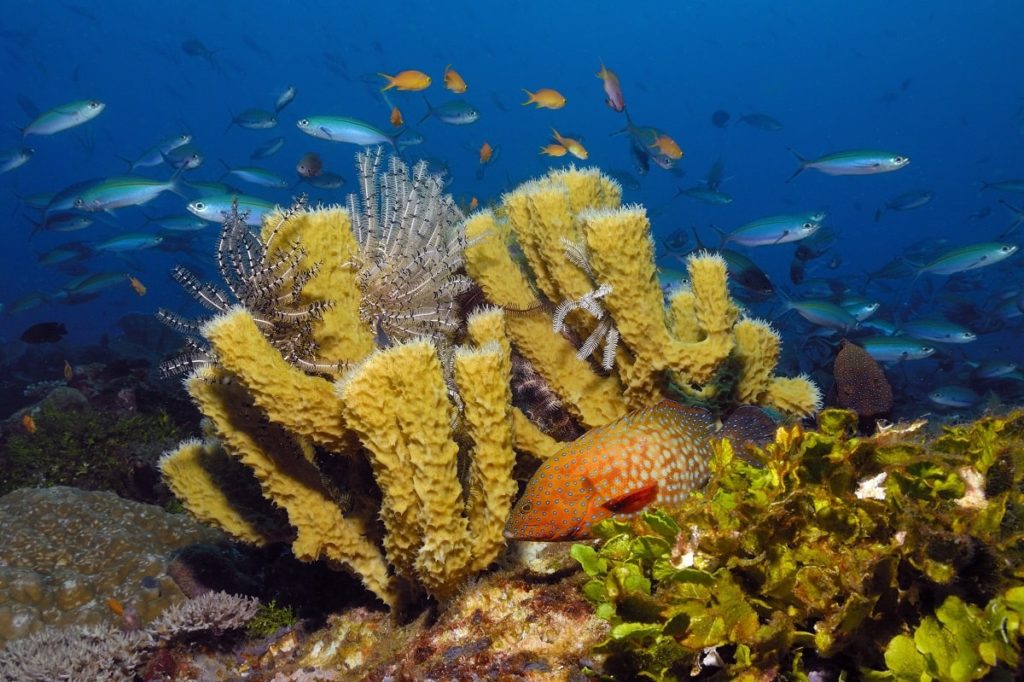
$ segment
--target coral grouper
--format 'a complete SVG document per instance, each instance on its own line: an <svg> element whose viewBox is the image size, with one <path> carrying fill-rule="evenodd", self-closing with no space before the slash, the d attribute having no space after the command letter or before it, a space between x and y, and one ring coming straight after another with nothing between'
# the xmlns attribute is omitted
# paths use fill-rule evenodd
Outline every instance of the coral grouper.
<svg viewBox="0 0 1024 682"><path fill-rule="evenodd" d="M721 431L716 431L715 418L705 409L685 406L670 400L664 400L656 405L630 413L611 423L592 430L566 446L541 465L513 510L505 530L508 539L544 541L577 540L591 537L591 526L610 517L627 519L648 505L669 508L678 506L690 492L703 486L708 476L713 438L762 442L773 438L775 424L757 407L745 406L735 412Z"/></svg>

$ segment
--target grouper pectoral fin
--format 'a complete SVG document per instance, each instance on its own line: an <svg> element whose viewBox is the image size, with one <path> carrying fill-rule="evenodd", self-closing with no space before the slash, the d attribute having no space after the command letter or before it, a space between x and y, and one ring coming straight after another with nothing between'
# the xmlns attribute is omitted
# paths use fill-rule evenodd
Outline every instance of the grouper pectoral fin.
<svg viewBox="0 0 1024 682"><path fill-rule="evenodd" d="M653 482L648 485L638 490L632 491L626 494L607 501L601 506L614 514L635 512L647 506L657 497L658 491L658 484Z"/></svg>

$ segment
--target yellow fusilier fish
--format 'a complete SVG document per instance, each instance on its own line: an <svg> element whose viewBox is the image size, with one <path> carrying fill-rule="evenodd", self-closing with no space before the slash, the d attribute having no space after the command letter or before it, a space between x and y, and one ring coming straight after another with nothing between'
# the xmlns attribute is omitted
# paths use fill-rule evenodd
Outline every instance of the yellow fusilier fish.
<svg viewBox="0 0 1024 682"><path fill-rule="evenodd" d="M566 99L562 94L555 90L547 88L542 88L534 92L524 89L523 90L528 96L528 100L522 103L523 107L530 104L535 104L536 108L561 109L566 103Z"/></svg>
<svg viewBox="0 0 1024 682"><path fill-rule="evenodd" d="M377 74L388 80L388 84L380 91L386 91L393 88L402 91L420 91L429 87L431 83L431 77L421 71L413 70L404 70L393 76L382 73Z"/></svg>
<svg viewBox="0 0 1024 682"><path fill-rule="evenodd" d="M751 406L740 407L719 431L710 412L701 408L684 406L671 400L664 400L656 405L630 413L613 422L588 432L545 461L530 480L523 495L516 504L505 527L505 538L517 540L550 541L589 539L594 525L607 518L629 520L648 505L668 509L677 508L692 491L702 488L710 472L709 464L714 439L728 438L735 444L743 442L766 443L774 436L775 424L761 409Z"/></svg>

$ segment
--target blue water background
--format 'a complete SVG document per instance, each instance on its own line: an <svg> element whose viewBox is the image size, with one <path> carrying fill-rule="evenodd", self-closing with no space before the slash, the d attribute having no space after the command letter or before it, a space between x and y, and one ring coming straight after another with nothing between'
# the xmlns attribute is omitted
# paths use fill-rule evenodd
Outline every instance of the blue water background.
<svg viewBox="0 0 1024 682"><path fill-rule="evenodd" d="M313 199L342 202L352 188L354 146L311 139L295 128L296 119L317 113L356 116L388 129L388 109L376 95L380 73L419 68L434 77L427 95L435 104L451 98L440 83L445 64L452 64L470 84L465 97L483 113L478 124L455 128L430 119L419 127L427 141L406 155L448 164L456 199L492 202L508 187L571 161L538 156L552 129L581 136L591 158L577 164L632 171L625 137L610 135L623 127L624 117L605 106L597 71L602 60L619 75L634 121L664 129L685 149L682 179L655 167L625 199L648 206L657 236L697 226L708 243L718 242L712 224L727 230L766 214L825 208L841 240L831 251L843 260L836 271L815 263L807 274L856 280L926 237L945 237L954 245L995 239L1012 217L997 198L1020 204L1021 196L981 190L981 181L1024 177L1019 55L1024 26L1024 4L1015 1L701 2L302 2L111 2L12 2L5 5L0 48L0 149L22 146L17 128L28 123L16 96L27 96L43 110L77 98L97 98L108 105L99 119L73 130L25 141L37 150L29 164L0 178L3 247L0 251L0 302L7 304L32 291L54 292L71 277L36 264L35 255L66 240L100 240L124 231L145 230L145 216L184 212L185 199L167 193L143 209L125 208L84 232L30 236L32 212L18 197L60 189L72 182L124 173L124 162L172 133L188 130L207 160L189 179L215 181L224 172L219 158L235 165L259 165L291 179L299 156L313 150L349 183L335 193L306 188ZM167 273L176 262L187 262L214 280L215 224L194 241L195 259L153 250L125 257L99 256L88 262L89 271L130 271L150 288L141 298L126 284L106 290L95 300L75 307L50 302L23 313L0 316L0 339L11 342L31 323L50 320L66 322L69 344L93 343L127 312L153 313L160 305L186 313L198 310ZM831 177L809 171L786 184L797 163L786 147L811 157L846 148L887 148L912 158L911 166L895 173L864 177ZM291 83L300 93L272 131L224 130L234 112L256 106L272 109L276 94ZM725 158L731 206L710 206L672 195L700 180L720 154ZM980 271L979 304L1021 284L1022 255L1005 267ZM936 199L922 208L873 219L874 211L893 195L915 188L931 189ZM793 244L746 251L779 283L786 283ZM565 109L550 112L522 106L522 88L555 87L569 99ZM768 132L735 122L741 114L765 112L785 123L782 131ZM252 149L277 134L287 138L283 151L263 163L248 160ZM407 122L415 123L426 109L419 93L394 94ZM218 68L180 48L192 38L215 50ZM1005 330L995 343L999 351L1024 364L1024 353ZM485 140L501 152L478 180L478 150ZM292 193L234 183L248 193L287 203ZM729 110L734 118L724 130L711 125L715 109ZM171 171L163 167L141 170L140 175L167 179ZM967 219L984 206L992 209L985 220Z"/></svg>

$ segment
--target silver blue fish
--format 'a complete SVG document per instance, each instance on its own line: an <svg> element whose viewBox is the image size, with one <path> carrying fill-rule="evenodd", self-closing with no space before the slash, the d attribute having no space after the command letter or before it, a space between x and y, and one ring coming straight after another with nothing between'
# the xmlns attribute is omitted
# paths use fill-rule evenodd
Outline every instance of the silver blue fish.
<svg viewBox="0 0 1024 682"><path fill-rule="evenodd" d="M960 325L941 319L918 319L907 321L901 325L900 330L914 337L922 340L943 343L959 344L970 343L977 340L977 335L969 329Z"/></svg>
<svg viewBox="0 0 1024 682"><path fill-rule="evenodd" d="M434 108L424 95L424 100L427 107L427 113L418 121L419 125L431 117L450 125L466 125L474 123L480 118L480 112L467 102L460 99L448 101Z"/></svg>
<svg viewBox="0 0 1024 682"><path fill-rule="evenodd" d="M105 109L105 103L95 100L78 100L54 108L39 115L22 130L22 136L35 135L51 135L85 123L97 117Z"/></svg>
<svg viewBox="0 0 1024 682"><path fill-rule="evenodd" d="M891 172L902 168L909 164L910 159L904 155L884 150L869 150L861 149L842 151L825 155L816 159L807 159L791 148L791 152L800 162L800 167L789 177L788 182L807 169L814 169L829 175L865 175Z"/></svg>
<svg viewBox="0 0 1024 682"><path fill-rule="evenodd" d="M937 388L928 393L928 399L933 403L940 406L955 408L969 408L975 405L981 401L981 397L974 391L968 387L957 385L948 385Z"/></svg>
<svg viewBox="0 0 1024 682"><path fill-rule="evenodd" d="M397 149L395 136L391 136L367 122L355 118L339 116L312 116L298 120L297 126L301 131L316 138L336 142L348 143L365 146L385 144Z"/></svg>
<svg viewBox="0 0 1024 682"><path fill-rule="evenodd" d="M188 133L183 133L170 136L142 153L137 159L133 160L121 157L129 166L128 173L133 172L136 168L157 166L164 162L164 155L169 153L173 150L190 143L192 139L192 135Z"/></svg>
<svg viewBox="0 0 1024 682"><path fill-rule="evenodd" d="M940 275L948 275L988 266L995 264L1015 254L1019 250L1017 245L1005 243L980 243L959 248L948 252L938 257L929 263L918 268L919 273L930 273Z"/></svg>
<svg viewBox="0 0 1024 682"><path fill-rule="evenodd" d="M928 358L935 353L936 349L927 343L909 336L898 335L896 336L878 336L859 339L858 343L878 362L896 362Z"/></svg>
<svg viewBox="0 0 1024 682"><path fill-rule="evenodd" d="M246 224L252 226L260 226L263 216L274 209L276 205L272 202L249 196L237 194L223 194L204 197L189 203L186 208L195 215L207 221L221 223L231 214L233 206L236 201L239 214L247 213Z"/></svg>
<svg viewBox="0 0 1024 682"><path fill-rule="evenodd" d="M272 172L258 167L232 167L222 159L221 162L228 171L224 175L233 175L246 182L263 187L276 188L287 188L291 183L283 178Z"/></svg>
<svg viewBox="0 0 1024 682"><path fill-rule="evenodd" d="M825 216L821 211L812 213L790 214L765 217L745 224L727 235L724 242L733 242L746 246L760 246L786 243L801 240L814 234L821 226L821 222Z"/></svg>
<svg viewBox="0 0 1024 682"><path fill-rule="evenodd" d="M173 181L164 182L135 177L125 176L107 179L84 189L74 201L74 207L79 210L90 211L112 211L118 208L146 204L165 191L180 192Z"/></svg>
<svg viewBox="0 0 1024 682"><path fill-rule="evenodd" d="M0 174L8 172L16 169L27 163L34 153L34 149L27 147L9 150L0 152Z"/></svg>
<svg viewBox="0 0 1024 682"><path fill-rule="evenodd" d="M251 154L249 159L257 160L267 158L277 153L283 146L286 139L282 136L278 136L265 142L254 150Z"/></svg>
<svg viewBox="0 0 1024 682"><path fill-rule="evenodd" d="M136 251L154 247L158 245L163 241L163 237L159 235L148 233L124 233L99 243L94 246L95 251L110 252L123 252Z"/></svg>

